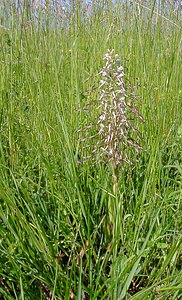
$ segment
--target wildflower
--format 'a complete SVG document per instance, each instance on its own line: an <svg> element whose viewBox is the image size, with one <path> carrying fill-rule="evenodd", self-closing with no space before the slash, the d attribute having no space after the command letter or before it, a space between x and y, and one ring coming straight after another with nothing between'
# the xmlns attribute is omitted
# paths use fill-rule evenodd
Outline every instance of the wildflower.
<svg viewBox="0 0 182 300"><path fill-rule="evenodd" d="M105 64L99 73L100 79L99 79L97 91L90 91L91 101L89 107L90 116L94 116L93 120L88 120L88 123L91 122L88 126L82 129L86 134L85 137L81 137L80 141L87 144L83 147L87 149L89 153L87 157L91 157L95 162L99 161L110 162L114 170L118 166L124 168L124 164L132 165L132 156L143 148L139 145L140 135L134 123L138 119L143 121L143 118L138 109L135 103L136 97L134 94L130 85L126 83L124 69L121 65L119 56L114 54L114 50L108 50L104 58ZM92 102L94 95L98 95L98 99ZM96 139L95 143L92 139ZM91 138L92 143L89 142Z"/></svg>

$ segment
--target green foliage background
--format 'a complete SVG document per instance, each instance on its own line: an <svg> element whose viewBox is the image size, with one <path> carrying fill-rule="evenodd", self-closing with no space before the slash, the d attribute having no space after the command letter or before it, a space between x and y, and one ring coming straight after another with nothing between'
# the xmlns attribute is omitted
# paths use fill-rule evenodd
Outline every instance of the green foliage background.
<svg viewBox="0 0 182 300"><path fill-rule="evenodd" d="M164 0L160 5L154 1L142 2L106 3L93 1L91 8L79 0L71 6L69 11L56 14L48 4L40 9L29 5L30 1L25 1L23 9L18 11L16 5L1 4L0 47L0 222L0 299L50 299L49 290L53 299L72 299L181 299L182 291L181 254L182 256L181 219L182 179L182 149L181 120L182 110L181 49L181 11L172 4L166 8ZM95 85L95 75L103 65L103 58L108 48L116 51L120 56L130 82L137 87L137 94L140 95L141 109L146 122L140 126L144 151L140 156L134 170L127 169L120 173L117 196L112 194L111 172L107 164L93 167L89 162L79 163L83 155L76 131L85 121L87 115L77 111L87 101L87 91ZM114 202L113 224L109 223L108 201Z"/></svg>

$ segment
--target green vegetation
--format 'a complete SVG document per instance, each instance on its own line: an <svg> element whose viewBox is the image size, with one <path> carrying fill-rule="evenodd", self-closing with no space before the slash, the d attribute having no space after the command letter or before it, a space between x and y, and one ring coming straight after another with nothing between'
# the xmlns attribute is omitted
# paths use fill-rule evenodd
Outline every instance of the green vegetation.
<svg viewBox="0 0 182 300"><path fill-rule="evenodd" d="M102 1L93 1L92 7L78 0L67 11L47 6L37 7L29 5L31 1L24 1L19 11L15 5L8 5L9 1L1 4L0 47L0 242L0 300L19 299L23 300L44 299L113 300L130 299L169 299L176 300L182 298L182 237L181 233L182 191L182 93L181 67L182 63L181 15L180 6L168 5L164 0L160 5L153 1L137 1L127 1L113 5L111 1L106 4ZM97 99L97 88L94 93L96 75L104 65L103 58L108 49L113 49L121 58L121 63L124 67L127 80L134 86L145 122L136 124L141 134L141 143L144 150L137 154L138 163L133 166L127 165L117 173L117 189L113 192L112 170L107 162L101 162L93 166L90 160L83 161L84 152L77 129L85 126L89 113L79 109L90 100L90 93L85 91L91 90L93 98Z"/></svg>

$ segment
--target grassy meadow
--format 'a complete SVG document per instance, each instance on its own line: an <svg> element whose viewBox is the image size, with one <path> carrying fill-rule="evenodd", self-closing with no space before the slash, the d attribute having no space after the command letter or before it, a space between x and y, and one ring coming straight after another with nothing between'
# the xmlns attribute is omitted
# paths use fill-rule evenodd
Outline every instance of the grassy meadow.
<svg viewBox="0 0 182 300"><path fill-rule="evenodd" d="M95 300L108 299L113 300L132 299L176 300L182 298L182 145L182 31L180 3L174 5L174 1L114 1L92 1L92 5L78 0L64 7L56 2L46 1L44 5L38 5L38 1L1 1L0 8L0 171L0 300L37 300L41 299L52 300ZM94 166L91 159L84 160L85 153L92 156L90 148L85 149L78 128L84 128L93 120L99 120L98 110L94 106L99 94L98 75L105 63L103 59L108 49L114 49L114 53L119 55L121 64L124 68L126 82L135 87L136 96L144 122L133 121L141 136L140 143L143 148L134 159L133 165L121 163L117 168L117 188L114 187L113 170L109 161L98 161ZM87 103L92 103L87 110L83 109Z"/></svg>

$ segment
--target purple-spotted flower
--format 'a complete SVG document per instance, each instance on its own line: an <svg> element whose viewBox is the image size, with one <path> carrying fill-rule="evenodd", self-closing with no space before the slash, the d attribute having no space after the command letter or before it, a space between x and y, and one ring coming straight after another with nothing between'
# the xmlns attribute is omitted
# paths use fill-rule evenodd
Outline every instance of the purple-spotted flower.
<svg viewBox="0 0 182 300"><path fill-rule="evenodd" d="M139 120L143 121L143 118L138 109L136 100L137 98L133 91L132 87L127 83L123 66L120 63L120 57L116 54L114 54L114 50L108 50L104 58L105 64L96 77L99 78L98 87L89 93L91 100L87 106L88 114L87 119L88 125L80 129L81 135L80 141L86 153L85 157L96 162L110 162L115 169L119 165L123 168L125 163L132 165L134 157L136 161L136 153L143 148L139 145L140 135L138 129L136 128ZM95 101L93 100L97 97Z"/></svg>

